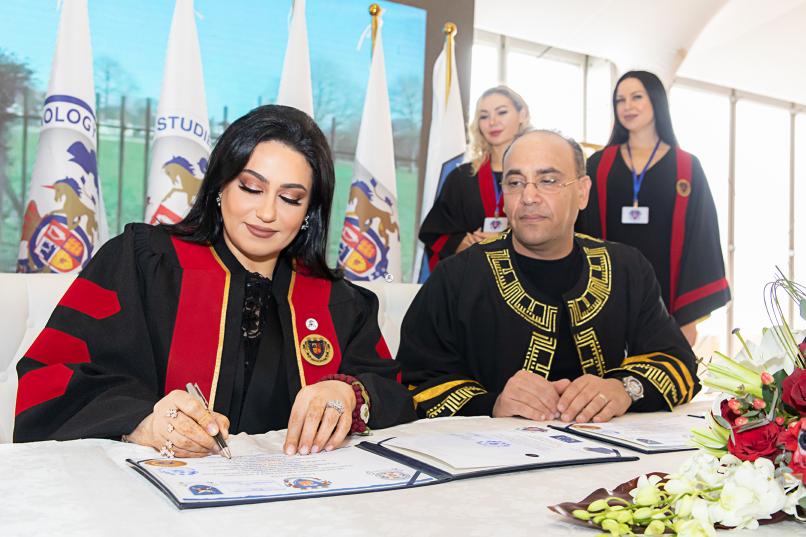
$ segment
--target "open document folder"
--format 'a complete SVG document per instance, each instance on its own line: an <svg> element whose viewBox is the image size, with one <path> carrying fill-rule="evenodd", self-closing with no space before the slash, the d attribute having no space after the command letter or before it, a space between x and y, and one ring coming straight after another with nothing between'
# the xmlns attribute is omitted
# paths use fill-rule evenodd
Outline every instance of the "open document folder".
<svg viewBox="0 0 806 537"><path fill-rule="evenodd" d="M637 460L637 457L622 456L617 449L541 426L525 426L516 429L493 431L449 432L384 439L377 442L364 441L357 445L322 453L304 456L263 453L235 456L231 461L218 456L195 459L164 459L126 460L130 465L168 496L180 509L263 502L367 492L420 486L485 475L560 466Z"/></svg>
<svg viewBox="0 0 806 537"><path fill-rule="evenodd" d="M696 427L704 427L703 416L697 415L675 414L663 414L652 420L630 421L618 419L605 423L574 423L562 426L550 425L555 430L627 448L634 451L647 454L692 450L696 449L690 442L691 430Z"/></svg>

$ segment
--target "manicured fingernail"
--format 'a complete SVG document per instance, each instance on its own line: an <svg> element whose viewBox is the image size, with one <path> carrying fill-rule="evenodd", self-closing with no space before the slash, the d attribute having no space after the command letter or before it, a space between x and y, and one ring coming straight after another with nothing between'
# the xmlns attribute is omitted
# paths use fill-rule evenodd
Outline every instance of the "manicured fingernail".
<svg viewBox="0 0 806 537"><path fill-rule="evenodd" d="M328 452L334 450L333 445L328 444L325 448L326 449L324 450Z"/></svg>
<svg viewBox="0 0 806 537"><path fill-rule="evenodd" d="M312 454L313 452L314 454L319 452L319 448L318 445L314 445L311 450Z"/></svg>
<svg viewBox="0 0 806 537"><path fill-rule="evenodd" d="M560 418L560 414L561 413L558 412L554 413L553 418L554 419L558 419Z"/></svg>
<svg viewBox="0 0 806 537"><path fill-rule="evenodd" d="M557 409L561 412L565 410L565 406L562 404L558 404Z"/></svg>
<svg viewBox="0 0 806 537"><path fill-rule="evenodd" d="M570 421L570 416L566 414L563 414L561 417L562 420L568 422L566 421Z"/></svg>
<svg viewBox="0 0 806 537"><path fill-rule="evenodd" d="M217 425L213 422L209 422L206 428L208 430L207 431L210 435L214 435L218 434L219 430Z"/></svg>
<svg viewBox="0 0 806 537"><path fill-rule="evenodd" d="M299 453L302 455L306 455L309 453L309 449L307 446L303 446L299 449Z"/></svg>
<svg viewBox="0 0 806 537"><path fill-rule="evenodd" d="M296 447L292 444L288 444L290 445L286 446L285 451L286 455L292 455L295 453L296 449Z"/></svg>
<svg viewBox="0 0 806 537"><path fill-rule="evenodd" d="M540 421L544 421L546 420L546 416L545 415L541 415L539 418Z"/></svg>

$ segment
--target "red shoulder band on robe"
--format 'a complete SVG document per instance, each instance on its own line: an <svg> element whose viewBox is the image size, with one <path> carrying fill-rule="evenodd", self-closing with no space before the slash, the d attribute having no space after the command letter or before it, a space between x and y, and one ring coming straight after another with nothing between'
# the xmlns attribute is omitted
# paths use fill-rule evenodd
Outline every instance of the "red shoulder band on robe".
<svg viewBox="0 0 806 537"><path fill-rule="evenodd" d="M496 193L494 183L494 178L489 158L480 167L478 173L479 188L483 206L486 217L493 217L502 214L503 201L503 197L499 198L498 203L496 199Z"/></svg>
<svg viewBox="0 0 806 537"><path fill-rule="evenodd" d="M216 389L221 359L230 282L230 272L215 252L213 247L186 242L176 237L171 239L183 272L175 325L168 358L165 387L166 394L173 390L184 390L187 383L196 383L209 402L210 408L214 407Z"/></svg>
<svg viewBox="0 0 806 537"><path fill-rule="evenodd" d="M683 247L685 243L686 219L689 198L692 190L693 164L692 155L675 146L677 174L675 186L676 193L673 211L670 247L670 300L669 309L670 313L674 313L683 307L713 293L718 292L727 287L727 281L723 278L700 287L678 296L678 288ZM619 148L618 144L605 148L597 172L597 191L602 240L606 238L607 200L607 180Z"/></svg>
<svg viewBox="0 0 806 537"><path fill-rule="evenodd" d="M326 279L307 276L305 268L298 266L293 273L288 293L289 303L291 309L297 359L302 387L318 382L323 376L338 373L341 362L341 351L329 307L332 282Z"/></svg>
<svg viewBox="0 0 806 537"><path fill-rule="evenodd" d="M169 354L165 389L166 393L176 389L184 390L186 383L196 382L213 407L220 365L230 281L230 273L212 247L189 243L174 237L172 239L183 273L176 321ZM298 367L302 386L316 382L323 376L338 372L341 361L341 351L329 307L332 282L325 279L308 276L302 268L293 273L288 295L292 316Z"/></svg>

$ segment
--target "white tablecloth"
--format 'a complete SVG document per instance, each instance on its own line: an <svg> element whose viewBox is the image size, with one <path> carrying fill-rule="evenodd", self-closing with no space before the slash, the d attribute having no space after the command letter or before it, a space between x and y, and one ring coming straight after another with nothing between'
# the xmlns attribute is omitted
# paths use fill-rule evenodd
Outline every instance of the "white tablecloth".
<svg viewBox="0 0 806 537"><path fill-rule="evenodd" d="M148 458L155 452L147 448L105 440L81 440L77 441L0 445L0 537L93 536L202 537L284 535L354 536L363 535L404 536L445 535L482 536L499 535L536 537L574 535L596 535L596 531L569 524L547 510L546 505L579 500L600 486L610 488L648 471L673 472L692 452L640 456L640 461L542 470L472 479L413 489L343 496L179 511L170 500L123 462L127 458ZM478 418L449 418L417 422L375 432L375 439L428 432L521 427L526 420ZM239 435L230 440L235 454L258 449L279 450L285 435L282 431L253 436ZM754 537L806 535L806 525L790 522L739 533ZM620 419L661 419L669 414L630 415ZM692 412L692 406L678 410Z"/></svg>

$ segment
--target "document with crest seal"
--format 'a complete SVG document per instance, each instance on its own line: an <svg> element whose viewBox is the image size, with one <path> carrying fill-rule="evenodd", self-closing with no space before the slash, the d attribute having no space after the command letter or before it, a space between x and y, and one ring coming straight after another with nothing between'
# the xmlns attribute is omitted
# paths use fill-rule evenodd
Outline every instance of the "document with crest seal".
<svg viewBox="0 0 806 537"><path fill-rule="evenodd" d="M156 458L135 461L127 460L130 465L170 498L180 509L242 504L377 491L435 483L436 478L420 471L356 447L346 447L329 452L322 452L305 456L263 453L235 456L230 460L219 456L179 459Z"/></svg>
<svg viewBox="0 0 806 537"><path fill-rule="evenodd" d="M188 459L153 458L140 460L127 459L127 463L159 489L181 509L264 502L382 491L436 484L470 477L551 467L637 460L637 457L624 456L616 448L526 422L524 426L493 431L480 429L384 438L317 454L288 456L281 453L255 452L238 456L237 451L231 460L216 456Z"/></svg>

